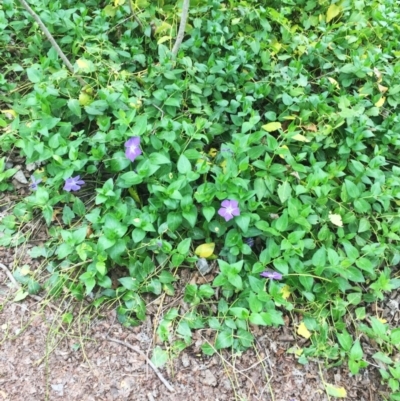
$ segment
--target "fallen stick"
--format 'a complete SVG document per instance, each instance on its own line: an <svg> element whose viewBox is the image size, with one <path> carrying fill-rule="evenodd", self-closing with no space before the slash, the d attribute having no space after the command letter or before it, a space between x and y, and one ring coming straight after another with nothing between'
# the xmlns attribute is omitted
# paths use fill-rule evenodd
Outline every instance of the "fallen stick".
<svg viewBox="0 0 400 401"><path fill-rule="evenodd" d="M16 281L14 277L10 271L4 264L0 263L0 267L6 274L15 287L19 290L21 289L21 285ZM31 294L29 294L29 296L39 302L41 302L45 303L50 307L60 313L62 313L62 311L57 307L51 303L47 301L47 303L44 299L37 295Z"/></svg>
<svg viewBox="0 0 400 401"><path fill-rule="evenodd" d="M163 376L157 368L144 353L144 352L137 347L129 344L123 341L110 337L107 336L106 339L112 342L114 342L125 346L131 350L144 357L149 366L151 367L158 377L171 393L176 391L174 389Z"/></svg>
<svg viewBox="0 0 400 401"><path fill-rule="evenodd" d="M80 76L75 74L73 65L71 63L59 46L49 31L40 18L33 10L25 0L20 0L20 2L24 8L33 18L37 23L57 53L71 73L76 76L77 79L82 86L86 86L88 84Z"/></svg>

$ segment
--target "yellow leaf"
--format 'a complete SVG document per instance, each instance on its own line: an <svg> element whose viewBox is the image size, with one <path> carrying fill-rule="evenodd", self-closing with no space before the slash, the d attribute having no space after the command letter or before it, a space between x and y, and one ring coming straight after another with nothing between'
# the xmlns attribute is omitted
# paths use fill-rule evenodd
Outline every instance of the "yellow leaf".
<svg viewBox="0 0 400 401"><path fill-rule="evenodd" d="M96 70L92 61L85 59L81 58L77 60L76 61L77 70L81 71L82 72L92 72Z"/></svg>
<svg viewBox="0 0 400 401"><path fill-rule="evenodd" d="M114 0L114 6L117 7L121 5L125 4L125 0Z"/></svg>
<svg viewBox="0 0 400 401"><path fill-rule="evenodd" d="M212 157L213 158L217 155L218 151L217 149L213 148L211 148L208 153L208 155Z"/></svg>
<svg viewBox="0 0 400 401"><path fill-rule="evenodd" d="M386 321L388 320L381 318L376 319L378 320L382 323L384 324L388 322Z"/></svg>
<svg viewBox="0 0 400 401"><path fill-rule="evenodd" d="M347 395L346 389L345 389L342 387L337 387L331 384L327 383L325 385L326 392L327 390L328 395L338 398L345 398Z"/></svg>
<svg viewBox="0 0 400 401"><path fill-rule="evenodd" d="M388 89L388 88L379 84L378 85L378 89L381 93L385 93Z"/></svg>
<svg viewBox="0 0 400 401"><path fill-rule="evenodd" d="M293 136L292 139L297 140L303 142L310 142L310 140L306 138L306 137L301 134L297 134Z"/></svg>
<svg viewBox="0 0 400 401"><path fill-rule="evenodd" d="M171 36L165 36L161 37L159 40L158 38L157 44L161 44L167 41L171 40Z"/></svg>
<svg viewBox="0 0 400 401"><path fill-rule="evenodd" d="M317 126L315 124L311 123L312 124L309 124L305 126L304 127L305 130L313 132L317 132L318 130Z"/></svg>
<svg viewBox="0 0 400 401"><path fill-rule="evenodd" d="M225 160L221 162L220 165L222 168L224 175L226 172L227 160Z"/></svg>
<svg viewBox="0 0 400 401"><path fill-rule="evenodd" d="M383 97L379 99L375 104L375 106L379 108L382 107L385 102L385 99L387 98Z"/></svg>
<svg viewBox="0 0 400 401"><path fill-rule="evenodd" d="M210 257L213 253L215 247L215 243L206 243L201 245L200 245L196 248L195 253L198 256L202 258L206 258Z"/></svg>
<svg viewBox="0 0 400 401"><path fill-rule="evenodd" d="M377 79L377 81L378 83L382 81L382 75L380 71L375 67L373 70L375 75Z"/></svg>
<svg viewBox="0 0 400 401"><path fill-rule="evenodd" d="M342 227L343 225L342 219L340 215L338 214L333 214L329 212L329 219L332 223L333 224L339 227Z"/></svg>
<svg viewBox="0 0 400 401"><path fill-rule="evenodd" d="M109 17L114 17L116 14L116 8L110 4L103 8L103 10L105 15Z"/></svg>
<svg viewBox="0 0 400 401"><path fill-rule="evenodd" d="M262 128L268 132L272 132L277 130L281 128L281 123L279 122L272 122L262 126Z"/></svg>
<svg viewBox="0 0 400 401"><path fill-rule="evenodd" d="M7 119L14 120L12 119L16 118L17 114L14 110L10 109L5 109L7 110L0 110L2 114L4 114Z"/></svg>
<svg viewBox="0 0 400 401"><path fill-rule="evenodd" d="M289 151L288 147L285 145L284 145L278 148L278 150L279 152L279 149L285 149L282 153L286 153L286 151L285 150ZM285 154L280 154L278 153L279 157L283 159L285 158Z"/></svg>
<svg viewBox="0 0 400 401"><path fill-rule="evenodd" d="M141 200L139 194L138 196L137 190L131 187L131 188L128 189L128 191L133 199L138 203L141 204Z"/></svg>
<svg viewBox="0 0 400 401"><path fill-rule="evenodd" d="M332 85L336 86L337 89L340 89L340 87L337 81L334 79L330 77L327 78Z"/></svg>
<svg viewBox="0 0 400 401"><path fill-rule="evenodd" d="M281 289L280 291L282 295L282 296L284 299L288 299L291 294L290 287L288 285L284 285Z"/></svg>
<svg viewBox="0 0 400 401"><path fill-rule="evenodd" d="M297 333L301 336L307 339L309 339L310 338L312 334L311 333L307 328L304 323L303 321L299 326L297 330Z"/></svg>
<svg viewBox="0 0 400 401"><path fill-rule="evenodd" d="M331 4L327 11L326 20L327 23L330 23L329 22L340 14L342 10L342 7L337 5L338 4Z"/></svg>

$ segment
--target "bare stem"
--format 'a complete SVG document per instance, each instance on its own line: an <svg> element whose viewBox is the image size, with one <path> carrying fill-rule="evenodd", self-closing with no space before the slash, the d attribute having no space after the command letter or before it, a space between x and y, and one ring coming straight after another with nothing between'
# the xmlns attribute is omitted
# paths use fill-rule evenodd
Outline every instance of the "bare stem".
<svg viewBox="0 0 400 401"><path fill-rule="evenodd" d="M44 33L51 44L55 49L57 53L60 57L66 66L70 71L75 76L73 66L69 60L63 52L49 31L43 23L40 18L33 10L25 0L19 0L22 5L38 24ZM80 76L76 76L76 77L82 86L88 85Z"/></svg>
<svg viewBox="0 0 400 401"><path fill-rule="evenodd" d="M144 352L137 347L129 344L124 341L119 340L111 337L106 337L108 341L114 342L125 346L126 347L142 356L146 360L148 364L153 370L161 381L167 388L170 392L175 392L175 390L163 376L157 368L150 360L145 354Z"/></svg>
<svg viewBox="0 0 400 401"><path fill-rule="evenodd" d="M183 0L182 11L181 19L176 41L173 47L172 52L174 56L174 58L177 54L184 37L186 24L189 10L190 0Z"/></svg>

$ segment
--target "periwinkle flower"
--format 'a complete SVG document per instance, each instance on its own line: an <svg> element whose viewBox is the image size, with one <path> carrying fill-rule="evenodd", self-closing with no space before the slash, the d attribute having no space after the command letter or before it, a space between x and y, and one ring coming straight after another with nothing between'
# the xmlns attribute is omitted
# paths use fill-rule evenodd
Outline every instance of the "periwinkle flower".
<svg viewBox="0 0 400 401"><path fill-rule="evenodd" d="M80 179L80 175L77 175L79 176L69 178L65 180L65 184L63 188L65 190L69 192L72 191L78 191L81 187L81 186L85 184L85 182L84 181Z"/></svg>
<svg viewBox="0 0 400 401"><path fill-rule="evenodd" d="M253 247L255 243L254 238L247 238L246 237L245 242L249 247Z"/></svg>
<svg viewBox="0 0 400 401"><path fill-rule="evenodd" d="M29 177L31 178L31 183L29 187L30 187L30 189L34 191L37 190L38 186L39 183L42 182L42 179L37 179L33 176Z"/></svg>
<svg viewBox="0 0 400 401"><path fill-rule="evenodd" d="M224 200L221 204L222 207L218 210L218 214L224 218L226 222L227 221L231 220L234 216L236 216L240 215L240 211L238 205L238 201L234 200Z"/></svg>
<svg viewBox="0 0 400 401"><path fill-rule="evenodd" d="M132 137L127 141L125 143L126 150L125 153L126 157L133 162L142 152L140 148L140 137Z"/></svg>
<svg viewBox="0 0 400 401"><path fill-rule="evenodd" d="M283 274L274 271L268 270L265 271L261 273L260 274L261 277L268 278L272 280L281 280L283 276L281 275Z"/></svg>

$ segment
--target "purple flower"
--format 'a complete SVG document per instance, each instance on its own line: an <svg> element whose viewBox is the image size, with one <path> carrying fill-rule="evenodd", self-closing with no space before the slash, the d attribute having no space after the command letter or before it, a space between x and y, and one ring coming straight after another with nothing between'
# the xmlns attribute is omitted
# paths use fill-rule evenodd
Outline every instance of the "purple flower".
<svg viewBox="0 0 400 401"><path fill-rule="evenodd" d="M80 175L77 176L72 178L72 177L65 180L65 184L63 188L65 190L69 192L72 191L78 191L81 187L81 186L85 184L85 182L84 181L80 179Z"/></svg>
<svg viewBox="0 0 400 401"><path fill-rule="evenodd" d="M253 247L255 243L254 239L252 238L247 238L246 237L245 242L249 247Z"/></svg>
<svg viewBox="0 0 400 401"><path fill-rule="evenodd" d="M268 278L272 280L281 280L282 278L282 274L279 273L274 271L267 270L259 274L261 275L259 276L263 277Z"/></svg>
<svg viewBox="0 0 400 401"><path fill-rule="evenodd" d="M31 180L30 189L34 191L35 190L37 190L38 186L39 183L42 182L42 179L37 179L33 176L30 176Z"/></svg>
<svg viewBox="0 0 400 401"><path fill-rule="evenodd" d="M140 137L133 137L126 141L125 144L126 149L125 153L126 157L133 162L142 152L139 146L140 146Z"/></svg>
<svg viewBox="0 0 400 401"><path fill-rule="evenodd" d="M218 214L224 218L227 221L231 220L234 216L236 216L240 215L240 211L238 207L238 202L235 200L224 200L221 204L222 207L218 210Z"/></svg>

